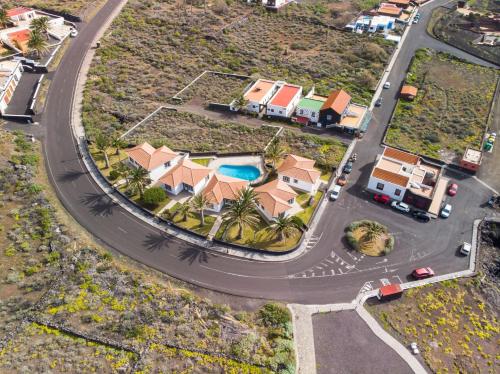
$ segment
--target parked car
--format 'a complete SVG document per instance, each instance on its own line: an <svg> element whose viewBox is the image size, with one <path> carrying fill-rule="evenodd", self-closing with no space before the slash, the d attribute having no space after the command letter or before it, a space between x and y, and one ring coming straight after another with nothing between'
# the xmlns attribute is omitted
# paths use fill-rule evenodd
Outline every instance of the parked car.
<svg viewBox="0 0 500 374"><path fill-rule="evenodd" d="M429 222L431 218L426 212L418 210L413 210L412 213L412 215L414 218L423 222Z"/></svg>
<svg viewBox="0 0 500 374"><path fill-rule="evenodd" d="M412 276L416 279L422 279L429 278L435 275L434 271L429 267L424 267L426 268L418 268L414 270L413 269Z"/></svg>
<svg viewBox="0 0 500 374"><path fill-rule="evenodd" d="M415 355L419 354L419 351L418 346L416 342L412 342L410 345L411 352Z"/></svg>
<svg viewBox="0 0 500 374"><path fill-rule="evenodd" d="M467 242L463 242L460 248L460 253L463 255L468 256L470 254L472 247L472 245L471 244Z"/></svg>
<svg viewBox="0 0 500 374"><path fill-rule="evenodd" d="M390 203L391 199L388 195L380 194L375 194L373 197L373 199L377 202L384 204L386 204Z"/></svg>
<svg viewBox="0 0 500 374"><path fill-rule="evenodd" d="M347 176L344 174L342 174L337 180L336 184L342 186L344 186L347 182Z"/></svg>
<svg viewBox="0 0 500 374"><path fill-rule="evenodd" d="M384 89L389 89L391 85L391 83L389 82L385 82L383 86Z"/></svg>
<svg viewBox="0 0 500 374"><path fill-rule="evenodd" d="M331 191L330 191L329 195L329 199L332 201L334 201L338 199L340 192L342 187L339 185L335 185Z"/></svg>
<svg viewBox="0 0 500 374"><path fill-rule="evenodd" d="M413 23L416 24L419 22L419 18L415 17L413 20Z"/></svg>
<svg viewBox="0 0 500 374"><path fill-rule="evenodd" d="M343 172L347 174L350 174L352 172L353 168L353 163L350 161L346 163L343 168Z"/></svg>
<svg viewBox="0 0 500 374"><path fill-rule="evenodd" d="M76 37L78 35L78 31L76 29L72 28L69 35L71 36L69 37Z"/></svg>
<svg viewBox="0 0 500 374"><path fill-rule="evenodd" d="M409 213L410 211L410 207L405 203L397 201L393 201L390 206L394 209L399 211L403 213Z"/></svg>
<svg viewBox="0 0 500 374"><path fill-rule="evenodd" d="M455 196L457 193L458 189L458 185L455 183L451 183L448 187L447 192L449 196Z"/></svg>
<svg viewBox="0 0 500 374"><path fill-rule="evenodd" d="M375 103L375 107L379 107L381 106L383 102L383 97L382 99L381 97L377 99Z"/></svg>
<svg viewBox="0 0 500 374"><path fill-rule="evenodd" d="M448 218L450 216L452 209L452 205L450 204L446 204L442 209L440 213L440 216L443 218Z"/></svg>

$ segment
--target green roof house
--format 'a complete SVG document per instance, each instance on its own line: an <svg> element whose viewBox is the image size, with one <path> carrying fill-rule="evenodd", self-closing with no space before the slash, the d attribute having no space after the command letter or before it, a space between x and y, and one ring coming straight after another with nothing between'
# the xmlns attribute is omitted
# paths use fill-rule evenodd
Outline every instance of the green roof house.
<svg viewBox="0 0 500 374"><path fill-rule="evenodd" d="M319 118L319 114L324 102L323 98L316 96L310 98L302 98L297 105L295 113L297 122L305 124L313 123L317 123Z"/></svg>

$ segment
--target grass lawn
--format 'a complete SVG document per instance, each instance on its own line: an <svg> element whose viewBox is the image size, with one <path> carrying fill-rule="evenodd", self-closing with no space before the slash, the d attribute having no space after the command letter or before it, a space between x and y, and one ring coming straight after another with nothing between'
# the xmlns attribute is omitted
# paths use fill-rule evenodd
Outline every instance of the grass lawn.
<svg viewBox="0 0 500 374"><path fill-rule="evenodd" d="M280 252L288 250L297 244L301 237L301 233L300 232L284 241L279 241L276 236L268 231L269 225L261 218L259 223L256 228L245 227L242 237L239 241L235 239L238 233L238 229L237 225L234 225L229 228L224 240L228 242L259 249L265 249L271 251ZM222 240L222 237L227 226L223 224L216 235L217 239Z"/></svg>
<svg viewBox="0 0 500 374"><path fill-rule="evenodd" d="M321 170L322 174L321 174L320 178L322 181L329 182L330 179L332 175L332 171L327 171Z"/></svg>
<svg viewBox="0 0 500 374"><path fill-rule="evenodd" d="M183 221L181 216L179 215L174 216L172 220L175 224L184 228L195 232L202 235L207 236L215 222L216 218L213 216L209 216L205 215L205 225L201 227L201 221L199 213L190 212L187 216L187 220Z"/></svg>
<svg viewBox="0 0 500 374"><path fill-rule="evenodd" d="M109 174L113 169L113 165L118 163L127 159L127 154L122 150L119 151L119 155L116 155L115 149L111 148L107 151L110 167L108 168L104 167L106 166L104 156L102 152L98 150L94 147L90 146L89 150L97 166L103 175L107 178Z"/></svg>
<svg viewBox="0 0 500 374"><path fill-rule="evenodd" d="M416 86L419 91L414 101L399 100L391 125L387 133L386 143L406 149L410 151L437 158L447 162L457 161L467 147L479 148L487 123L487 118L494 94L495 87L499 76L495 70L464 62L446 54L428 50L419 50L410 69L407 79L408 83Z"/></svg>
<svg viewBox="0 0 500 374"><path fill-rule="evenodd" d="M197 159L189 159L195 163L199 164L203 166L208 166L208 165L212 159L213 160L212 158L201 158Z"/></svg>
<svg viewBox="0 0 500 374"><path fill-rule="evenodd" d="M317 206L321 200L323 195L323 191L317 191L314 197L314 201L313 205L308 205L308 202L311 195L307 193L300 194L296 199L297 203L305 210L303 210L295 215L300 218L304 224L308 224Z"/></svg>
<svg viewBox="0 0 500 374"><path fill-rule="evenodd" d="M168 204L171 199L167 196L161 203L155 206L151 206L144 203L141 199L138 193L128 197L129 199L138 205L150 211L155 214L157 214L164 206ZM123 194L127 190L127 186L123 185L118 187L118 188Z"/></svg>

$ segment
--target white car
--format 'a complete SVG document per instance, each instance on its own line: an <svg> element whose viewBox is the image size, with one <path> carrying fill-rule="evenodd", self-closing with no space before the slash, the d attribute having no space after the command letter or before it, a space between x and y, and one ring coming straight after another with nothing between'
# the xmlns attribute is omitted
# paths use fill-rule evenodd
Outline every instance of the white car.
<svg viewBox="0 0 500 374"><path fill-rule="evenodd" d="M330 191L329 195L329 199L332 201L334 201L338 199L341 190L341 186L339 185L335 185L333 189Z"/></svg>
<svg viewBox="0 0 500 374"><path fill-rule="evenodd" d="M442 209L440 213L440 216L443 218L448 218L450 216L452 209L452 205L450 204L446 204Z"/></svg>
<svg viewBox="0 0 500 374"><path fill-rule="evenodd" d="M466 256L468 256L470 254L472 247L471 243L465 242L461 245L460 252L460 253Z"/></svg>
<svg viewBox="0 0 500 374"><path fill-rule="evenodd" d="M391 85L391 83L389 82L385 82L383 86L384 89L389 89Z"/></svg>
<svg viewBox="0 0 500 374"><path fill-rule="evenodd" d="M406 203L395 201L394 200L391 204L391 207L394 209L399 211L403 213L408 213L410 212L410 208Z"/></svg>
<svg viewBox="0 0 500 374"><path fill-rule="evenodd" d="M72 28L70 32L70 36L72 37L76 37L78 35L78 31L76 29Z"/></svg>
<svg viewBox="0 0 500 374"><path fill-rule="evenodd" d="M413 342L410 344L410 348L413 354L415 355L419 354L419 351L418 346L416 342Z"/></svg>

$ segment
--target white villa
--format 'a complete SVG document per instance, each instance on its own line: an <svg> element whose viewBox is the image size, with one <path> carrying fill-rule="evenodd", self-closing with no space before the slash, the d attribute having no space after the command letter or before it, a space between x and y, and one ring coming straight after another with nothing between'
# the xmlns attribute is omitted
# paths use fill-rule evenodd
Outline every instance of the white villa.
<svg viewBox="0 0 500 374"><path fill-rule="evenodd" d="M245 188L249 185L248 181L219 174L214 174L203 191L203 193L210 203L210 205L207 210L210 210L219 213L225 205L230 204L238 198L239 191Z"/></svg>
<svg viewBox="0 0 500 374"><path fill-rule="evenodd" d="M22 65L20 61L5 61L0 63L0 114L4 114L11 100L15 90L21 78L22 72Z"/></svg>
<svg viewBox="0 0 500 374"><path fill-rule="evenodd" d="M272 181L253 189L257 193L258 199L257 210L269 221L281 215L286 216L291 215L295 205L297 205L295 201L297 194L295 191L284 182L278 179Z"/></svg>
<svg viewBox="0 0 500 374"><path fill-rule="evenodd" d="M213 169L208 168L199 164L193 162L187 158L183 158L178 164L168 170L159 180L164 189L171 194L178 195L180 192L185 191L195 195L202 191L207 184L210 178L213 173Z"/></svg>
<svg viewBox="0 0 500 374"><path fill-rule="evenodd" d="M128 163L135 168L141 167L145 169L149 172L149 176L152 181L156 181L168 171L178 164L184 155L175 152L165 146L156 149L148 143L147 142L125 151L128 156Z"/></svg>
<svg viewBox="0 0 500 374"><path fill-rule="evenodd" d="M279 180L284 182L292 188L307 192L311 194L315 194L320 186L321 182L320 178L321 172L314 168L315 161L310 159L290 154L289 154L277 170Z"/></svg>
<svg viewBox="0 0 500 374"><path fill-rule="evenodd" d="M250 112L260 113L265 107L268 102L279 88L277 82L269 80L262 79L258 79L244 94L244 99L246 99L248 103L246 109Z"/></svg>

